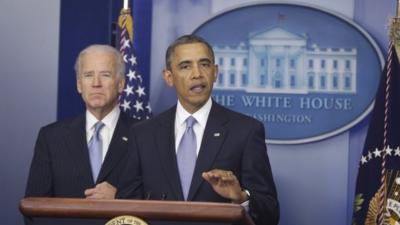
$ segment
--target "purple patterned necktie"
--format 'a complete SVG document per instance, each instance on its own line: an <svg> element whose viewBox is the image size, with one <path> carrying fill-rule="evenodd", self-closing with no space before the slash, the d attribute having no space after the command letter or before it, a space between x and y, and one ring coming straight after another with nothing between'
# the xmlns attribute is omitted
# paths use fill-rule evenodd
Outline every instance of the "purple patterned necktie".
<svg viewBox="0 0 400 225"><path fill-rule="evenodd" d="M196 136L193 129L194 124L198 121L193 117L191 116L186 119L186 129L183 135L178 148L177 153L177 159L180 178L182 189L184 195L184 199L187 199L190 186L194 170L197 157L196 149L197 145L196 140Z"/></svg>
<svg viewBox="0 0 400 225"><path fill-rule="evenodd" d="M101 129L106 125L100 121L95 124L95 130L92 137L91 138L88 145L90 160L91 168L94 181L96 183L97 178L102 164L102 140L100 134Z"/></svg>

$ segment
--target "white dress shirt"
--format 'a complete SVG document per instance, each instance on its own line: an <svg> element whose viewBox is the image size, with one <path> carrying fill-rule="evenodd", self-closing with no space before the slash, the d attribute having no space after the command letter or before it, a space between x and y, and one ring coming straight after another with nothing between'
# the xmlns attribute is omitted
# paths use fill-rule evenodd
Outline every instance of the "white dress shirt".
<svg viewBox="0 0 400 225"><path fill-rule="evenodd" d="M195 133L196 137L196 143L197 145L196 152L198 156L205 128L209 114L211 109L212 103L211 96L206 103L197 111L195 113L191 114L186 111L178 100L176 112L175 123L175 149L177 153L180 142L186 129L186 119L190 116L194 117L198 121L194 124L193 129Z"/></svg>
<svg viewBox="0 0 400 225"><path fill-rule="evenodd" d="M199 110L192 114L191 114L186 111L178 100L176 112L175 123L175 148L176 152L177 152L180 141L186 129L186 124L185 120L190 116L193 116L197 121L193 127L196 137L197 146L196 150L197 156L199 153L200 147L202 140L205 128L212 105L212 101L211 96L206 103ZM249 200L248 200L240 204L244 207L246 211L249 211ZM245 192L248 194L248 191Z"/></svg>
<svg viewBox="0 0 400 225"><path fill-rule="evenodd" d="M117 123L119 118L120 112L119 106L118 105L100 121L106 125L100 130L100 134L102 141L102 161L104 161L104 159L107 153L113 134ZM95 125L98 121L96 117L90 112L87 109L86 114L86 134L87 142L88 144L90 140L94 133L95 129Z"/></svg>

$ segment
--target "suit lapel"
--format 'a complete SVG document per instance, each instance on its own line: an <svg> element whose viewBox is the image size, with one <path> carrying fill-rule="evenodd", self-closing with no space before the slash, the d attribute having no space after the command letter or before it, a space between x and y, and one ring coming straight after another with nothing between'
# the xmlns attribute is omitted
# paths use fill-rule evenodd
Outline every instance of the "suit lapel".
<svg viewBox="0 0 400 225"><path fill-rule="evenodd" d="M77 173L80 178L81 182L87 187L92 187L94 183L91 171L90 163L86 138L85 115L82 115L76 119L72 121L72 122L67 130L66 139L66 146L68 146L68 149L77 169Z"/></svg>
<svg viewBox="0 0 400 225"><path fill-rule="evenodd" d="M224 113L221 106L214 102L213 103L207 122L203 136L202 142L196 163L191 185L188 197L188 200L192 200L194 197L201 184L204 180L201 175L204 172L210 170L217 155L220 150L223 143L228 132L224 125L230 120Z"/></svg>
<svg viewBox="0 0 400 225"><path fill-rule="evenodd" d="M174 107L158 118L160 126L157 131L156 136L157 150L160 156L161 163L163 167L163 171L165 174L169 182L174 195L176 200L183 200L183 193L181 187L176 157L175 147L174 126L176 107Z"/></svg>
<svg viewBox="0 0 400 225"><path fill-rule="evenodd" d="M129 129L130 124L125 114L120 113L120 115L111 140L106 156L103 163L96 183L102 182L105 178L119 162L121 158L127 150L127 140Z"/></svg>

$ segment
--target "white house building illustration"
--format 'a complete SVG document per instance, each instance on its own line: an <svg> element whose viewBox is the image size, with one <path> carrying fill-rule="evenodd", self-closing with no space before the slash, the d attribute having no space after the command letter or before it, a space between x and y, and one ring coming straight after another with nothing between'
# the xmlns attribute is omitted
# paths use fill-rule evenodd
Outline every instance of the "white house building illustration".
<svg viewBox="0 0 400 225"><path fill-rule="evenodd" d="M323 48L311 43L307 43L309 39L304 35L297 35L278 27L266 31L254 34L250 34L247 43L241 43L236 46L213 46L215 53L216 62L219 66L219 73L215 88L221 90L242 90L252 93L291 93L295 94L322 93L330 93L334 94L343 93L356 93L356 76L357 50L354 48Z"/></svg>

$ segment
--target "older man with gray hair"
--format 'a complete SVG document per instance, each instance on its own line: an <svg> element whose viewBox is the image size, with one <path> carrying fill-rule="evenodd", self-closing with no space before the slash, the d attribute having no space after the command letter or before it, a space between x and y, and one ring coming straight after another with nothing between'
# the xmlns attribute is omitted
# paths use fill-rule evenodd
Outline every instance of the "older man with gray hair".
<svg viewBox="0 0 400 225"><path fill-rule="evenodd" d="M75 65L78 91L81 95L86 107L86 112L74 118L53 123L40 129L34 152L26 189L26 196L45 197L64 197L105 199L124 198L131 195L135 190L129 186L133 183L126 179L122 171L125 166L126 160L129 127L137 120L129 118L120 111L118 104L118 98L124 87L125 81L124 77L125 65L122 57L118 50L108 45L91 45L80 52Z"/></svg>

